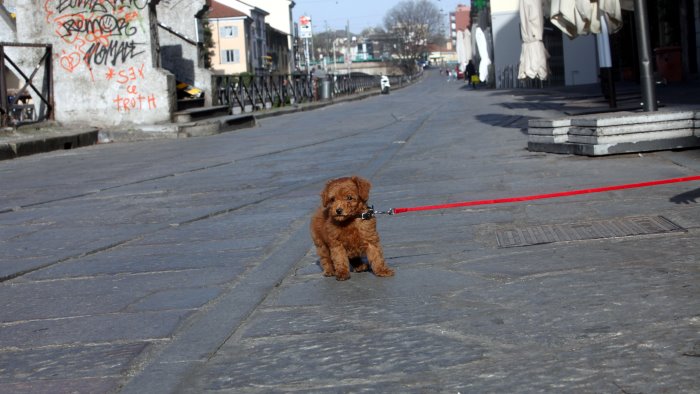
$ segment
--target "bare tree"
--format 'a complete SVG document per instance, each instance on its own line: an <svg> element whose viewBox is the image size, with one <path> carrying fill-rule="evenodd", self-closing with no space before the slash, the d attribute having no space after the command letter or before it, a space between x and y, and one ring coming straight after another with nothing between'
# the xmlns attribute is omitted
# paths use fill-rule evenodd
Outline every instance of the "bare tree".
<svg viewBox="0 0 700 394"><path fill-rule="evenodd" d="M399 62L406 72L412 72L415 66L415 61L422 58L427 52L428 45L431 39L439 34L441 21L440 11L430 0L403 0L388 11L384 18L384 26L395 41L393 45L392 56Z"/></svg>

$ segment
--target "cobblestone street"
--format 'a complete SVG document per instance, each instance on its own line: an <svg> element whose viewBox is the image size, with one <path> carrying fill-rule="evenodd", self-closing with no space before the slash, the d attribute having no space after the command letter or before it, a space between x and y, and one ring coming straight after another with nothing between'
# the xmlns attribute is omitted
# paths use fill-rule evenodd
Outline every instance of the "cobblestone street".
<svg viewBox="0 0 700 394"><path fill-rule="evenodd" d="M256 127L208 137L99 145L0 161L0 329L0 392L11 393L331 392L431 393L538 392L643 393L700 391L700 182L690 182L534 201L407 213L377 218L385 256L397 275L388 279L355 272L347 282L323 277L309 234L309 220L326 180L355 173L372 180L371 202L378 209L522 196L700 175L700 150L665 151L594 158L527 151L527 120L558 117L564 109L594 104L589 92L470 90L461 82L448 83L434 69L417 83L390 93L307 111L261 119Z"/></svg>

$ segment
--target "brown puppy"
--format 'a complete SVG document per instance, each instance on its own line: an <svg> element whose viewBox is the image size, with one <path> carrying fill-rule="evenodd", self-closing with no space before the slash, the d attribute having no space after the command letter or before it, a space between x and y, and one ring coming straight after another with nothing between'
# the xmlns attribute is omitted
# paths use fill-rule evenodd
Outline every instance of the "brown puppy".
<svg viewBox="0 0 700 394"><path fill-rule="evenodd" d="M381 277L393 276L394 271L387 266L384 259L379 237L376 228L376 218L363 219L360 215L368 210L367 203L371 186L369 181L360 177L354 176L329 181L321 193L321 205L314 214L310 226L312 238L317 250L324 276L335 276L337 280L346 280L350 278L349 265L352 265L356 272L366 271L369 267L362 261L362 257L366 256L374 274Z"/></svg>

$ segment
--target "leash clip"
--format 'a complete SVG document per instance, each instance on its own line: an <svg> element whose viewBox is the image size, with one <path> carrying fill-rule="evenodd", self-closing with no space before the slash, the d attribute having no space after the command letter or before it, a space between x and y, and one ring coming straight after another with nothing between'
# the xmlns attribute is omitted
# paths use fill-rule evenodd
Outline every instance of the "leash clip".
<svg viewBox="0 0 700 394"><path fill-rule="evenodd" d="M365 212L361 213L360 218L363 220L369 220L374 217L375 212L374 210L374 206L372 205L370 206L368 206L368 210Z"/></svg>
<svg viewBox="0 0 700 394"><path fill-rule="evenodd" d="M372 218L376 215L378 214L382 214L393 215L394 213L393 207L387 211L375 211L373 205L370 205L367 212L363 212L360 216L362 220L368 220Z"/></svg>

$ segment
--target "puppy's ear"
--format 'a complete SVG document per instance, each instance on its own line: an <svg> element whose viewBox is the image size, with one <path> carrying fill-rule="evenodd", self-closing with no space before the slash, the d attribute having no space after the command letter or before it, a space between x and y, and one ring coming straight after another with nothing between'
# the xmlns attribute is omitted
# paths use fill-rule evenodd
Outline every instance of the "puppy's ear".
<svg viewBox="0 0 700 394"><path fill-rule="evenodd" d="M369 194L371 187L371 183L367 180L363 178L357 176L353 176L352 179L355 183L357 185L359 197L366 202L369 198Z"/></svg>
<svg viewBox="0 0 700 394"><path fill-rule="evenodd" d="M329 202L328 200L329 198L329 190L330 180L325 186L320 194L321 200L321 205L326 208Z"/></svg>

